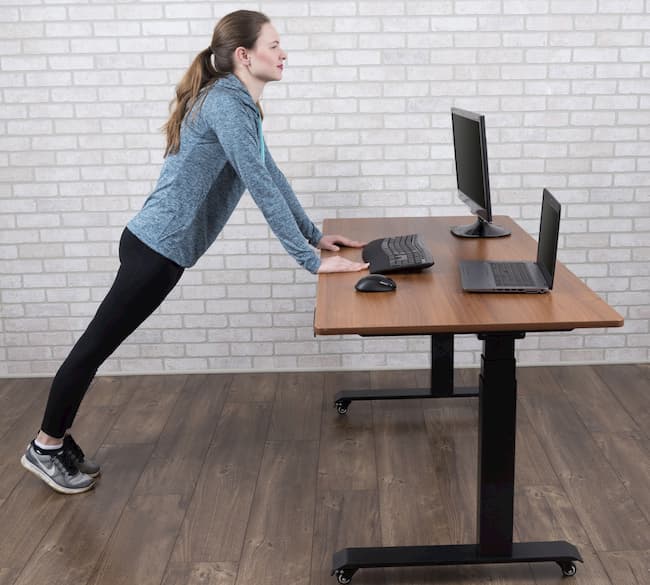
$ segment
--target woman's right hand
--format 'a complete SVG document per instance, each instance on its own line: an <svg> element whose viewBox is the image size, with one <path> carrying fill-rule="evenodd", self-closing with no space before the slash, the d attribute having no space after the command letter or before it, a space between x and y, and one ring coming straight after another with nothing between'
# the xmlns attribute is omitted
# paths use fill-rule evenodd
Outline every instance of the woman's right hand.
<svg viewBox="0 0 650 585"><path fill-rule="evenodd" d="M353 262L341 256L335 255L337 256L330 256L321 260L321 264L317 272L322 273L351 272L361 271L369 267L369 263Z"/></svg>

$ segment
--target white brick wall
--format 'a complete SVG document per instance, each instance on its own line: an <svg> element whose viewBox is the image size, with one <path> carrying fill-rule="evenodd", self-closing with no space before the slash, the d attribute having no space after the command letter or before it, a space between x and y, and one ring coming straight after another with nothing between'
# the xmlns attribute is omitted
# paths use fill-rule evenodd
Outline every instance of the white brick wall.
<svg viewBox="0 0 650 585"><path fill-rule="evenodd" d="M51 375L79 337L110 284L117 266L117 240L126 221L139 209L159 174L164 143L160 132L174 88L193 56L207 45L216 19L241 7L264 10L272 19L290 56L283 82L267 85L265 131L271 149L312 218L465 213L455 197L449 109L453 104L486 113L494 212L512 215L533 235L537 231L541 188L548 185L564 204L560 259L627 318L625 328L527 336L519 345L520 363L647 362L650 354L650 0L498 0L265 1L249 4L194 1L127 2L67 0L3 0L0 10L0 376ZM429 346L427 339L314 338L311 331L316 278L300 269L282 250L249 197L245 197L223 234L158 311L110 358L99 372L132 372L399 367L427 366ZM457 364L476 364L480 343L469 335L457 338Z"/></svg>

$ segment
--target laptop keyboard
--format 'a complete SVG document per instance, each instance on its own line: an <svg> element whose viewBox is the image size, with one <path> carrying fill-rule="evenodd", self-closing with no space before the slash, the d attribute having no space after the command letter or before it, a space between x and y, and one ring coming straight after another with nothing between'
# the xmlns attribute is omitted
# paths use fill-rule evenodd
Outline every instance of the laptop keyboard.
<svg viewBox="0 0 650 585"><path fill-rule="evenodd" d="M520 262L506 263L489 263L497 286L535 286L535 281L527 269L525 264Z"/></svg>

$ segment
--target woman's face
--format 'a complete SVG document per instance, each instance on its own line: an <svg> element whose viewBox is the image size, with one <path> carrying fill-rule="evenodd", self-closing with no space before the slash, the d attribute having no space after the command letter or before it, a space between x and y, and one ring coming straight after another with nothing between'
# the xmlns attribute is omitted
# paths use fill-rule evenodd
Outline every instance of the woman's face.
<svg viewBox="0 0 650 585"><path fill-rule="evenodd" d="M287 58L287 54L280 46L279 35L274 26L270 23L265 23L262 27L259 36L253 49L248 51L250 62L249 70L252 75L264 81L269 81L280 80L282 76L284 62Z"/></svg>

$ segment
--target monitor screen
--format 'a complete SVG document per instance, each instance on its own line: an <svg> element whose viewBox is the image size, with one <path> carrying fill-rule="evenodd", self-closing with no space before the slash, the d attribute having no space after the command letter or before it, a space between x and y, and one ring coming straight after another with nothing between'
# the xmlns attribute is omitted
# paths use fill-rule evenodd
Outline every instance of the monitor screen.
<svg viewBox="0 0 650 585"><path fill-rule="evenodd" d="M485 127L484 116L454 108L452 108L452 123L457 181L460 196L469 200L465 202L469 205L472 212L483 217L487 221L491 221L491 213L489 197L489 180L487 154L485 147Z"/></svg>
<svg viewBox="0 0 650 585"><path fill-rule="evenodd" d="M476 223L468 226L455 226L451 232L460 237L498 237L509 235L509 231L492 223L488 165L485 131L485 119L483 115L452 107L451 112L458 194L461 199L479 219Z"/></svg>

